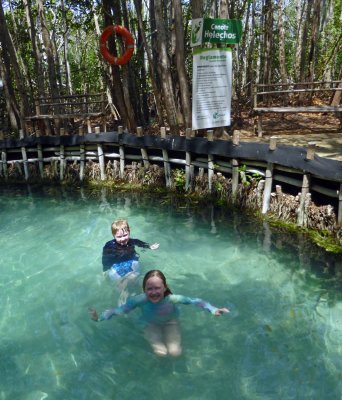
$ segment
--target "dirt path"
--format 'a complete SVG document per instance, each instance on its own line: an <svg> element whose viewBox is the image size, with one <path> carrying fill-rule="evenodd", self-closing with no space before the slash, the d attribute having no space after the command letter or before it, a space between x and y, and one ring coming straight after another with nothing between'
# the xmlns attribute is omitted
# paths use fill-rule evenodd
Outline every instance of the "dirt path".
<svg viewBox="0 0 342 400"><path fill-rule="evenodd" d="M302 114L288 114L283 118L272 115L263 118L263 137L259 138L254 134L253 127L253 119L244 120L244 126L240 131L240 141L254 141L268 143L271 136L276 136L278 144L284 144L298 146L307 147L308 142L316 142L316 155L342 161L342 130L339 124L339 119L332 115Z"/></svg>

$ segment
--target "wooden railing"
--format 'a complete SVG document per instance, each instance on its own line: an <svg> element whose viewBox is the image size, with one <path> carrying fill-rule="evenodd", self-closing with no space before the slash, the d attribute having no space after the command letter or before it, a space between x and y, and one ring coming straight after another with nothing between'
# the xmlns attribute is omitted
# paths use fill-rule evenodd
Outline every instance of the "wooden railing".
<svg viewBox="0 0 342 400"><path fill-rule="evenodd" d="M22 131L20 139L6 138L0 137L0 179L9 180L10 176L9 170L16 171L25 181L30 181L30 170L38 165L40 178L46 178L45 168L54 165L54 172L59 175L59 179L63 182L68 167L77 163L80 182L85 179L85 169L88 162L96 163L100 172L99 179L106 180L109 172L123 179L129 163L142 163L146 172L153 164L163 166L166 187L172 187L172 169L184 168L185 180L185 190L192 190L196 174L200 175L207 170L208 190L212 191L214 174L220 173L231 178L232 199L237 195L241 174L257 174L260 179L258 186L261 212L267 214L273 194L272 190L276 188L277 195L280 199L282 195L279 184L283 183L300 191L297 215L299 226L306 226L308 205L310 201L311 191L332 198L337 205L337 225L342 226L342 162L323 158L316 156L314 143L309 143L307 149L299 148L292 146L277 144L276 138L272 137L269 144L240 142L238 131L234 132L232 141L213 140L213 130L208 131L208 138L194 138L190 129L186 130L186 137L166 136L166 128L161 128L160 136L143 135L143 128L138 128L136 134L124 132L121 126L117 132L101 132L98 126L93 134L85 134L81 129L78 135L68 136L61 135L52 137L26 137Z"/></svg>
<svg viewBox="0 0 342 400"><path fill-rule="evenodd" d="M35 108L36 114L26 118L26 122L29 124L38 125L38 128L41 132L44 131L49 135L56 134L63 125L64 121L69 120L81 119L86 120L90 118L105 115L106 109L108 105L106 93L102 93L75 95L69 95L54 97L35 98ZM53 120L54 124L51 123Z"/></svg>
<svg viewBox="0 0 342 400"><path fill-rule="evenodd" d="M332 92L342 91L342 81L328 81L326 82L313 82L285 84L281 83L277 84L255 84L253 87L253 114L255 118L255 132L261 138L263 133L262 124L262 115L268 113L324 113L333 113L339 118L342 129L342 104L336 106L330 105L330 99ZM320 93L319 104L314 104L314 94Z"/></svg>

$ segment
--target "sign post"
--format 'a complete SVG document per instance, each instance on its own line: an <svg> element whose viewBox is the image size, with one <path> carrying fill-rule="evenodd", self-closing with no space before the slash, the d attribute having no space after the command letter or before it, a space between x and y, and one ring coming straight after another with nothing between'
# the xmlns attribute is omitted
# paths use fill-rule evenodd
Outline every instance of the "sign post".
<svg viewBox="0 0 342 400"><path fill-rule="evenodd" d="M238 20L229 20L219 19L200 18L192 20L191 46L196 47L193 52L192 119L192 130L230 126L231 114L232 72L232 52L231 48L205 48L201 47L204 43L225 44L234 44L239 43L242 31L242 22Z"/></svg>
<svg viewBox="0 0 342 400"><path fill-rule="evenodd" d="M200 46L204 43L215 43L236 44L240 41L242 33L242 21L240 20L215 19L207 18L199 18L192 20L191 47Z"/></svg>
<svg viewBox="0 0 342 400"><path fill-rule="evenodd" d="M192 111L192 129L194 130L226 126L230 125L231 94L232 78L232 58L231 49L198 49L194 51L193 60L193 88Z"/></svg>

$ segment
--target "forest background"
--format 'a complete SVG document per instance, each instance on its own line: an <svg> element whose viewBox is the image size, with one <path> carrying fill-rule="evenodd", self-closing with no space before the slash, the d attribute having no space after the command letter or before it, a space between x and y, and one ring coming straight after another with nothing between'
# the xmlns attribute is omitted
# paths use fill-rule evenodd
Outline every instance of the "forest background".
<svg viewBox="0 0 342 400"><path fill-rule="evenodd" d="M342 80L342 74L342 4L340 0L183 0L104 0L100 1L84 0L0 0L0 78L3 83L3 89L0 93L0 120L13 133L25 127L25 118L35 114L35 99L71 95L105 92L110 106L109 113L114 125L122 125L131 132L135 132L137 126L166 126L171 134L180 134L186 128L191 128L191 114L192 50L190 46L191 19L203 17L243 20L243 35L239 44L233 46L233 71L232 116L235 123L240 120L242 111L252 109L252 84L289 83ZM100 54L99 38L105 27L114 24L125 26L132 34L135 40L135 52L128 64L121 66L109 65ZM121 37L111 37L108 44L111 53L118 55L124 53ZM329 101L333 104L342 100L332 97Z"/></svg>

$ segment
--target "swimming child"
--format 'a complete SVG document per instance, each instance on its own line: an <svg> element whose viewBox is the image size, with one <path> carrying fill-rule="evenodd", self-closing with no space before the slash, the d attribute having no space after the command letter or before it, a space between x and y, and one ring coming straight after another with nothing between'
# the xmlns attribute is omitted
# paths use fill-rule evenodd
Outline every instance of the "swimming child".
<svg viewBox="0 0 342 400"><path fill-rule="evenodd" d="M192 298L181 295L176 295L172 293L167 284L164 274L158 270L151 270L144 276L143 283L143 294L129 298L127 302L118 307L106 310L98 316L96 309L89 309L90 318L96 321L101 321L110 319L113 315L122 315L130 312L139 307L142 312L141 318L144 323L145 327L144 333L145 337L152 347L154 353L160 356L165 356L168 354L172 356L178 356L182 353L180 329L178 319L179 311L176 304L191 304L208 311L215 316L219 316L230 311L226 308L217 308L209 303L198 298Z"/></svg>
<svg viewBox="0 0 342 400"><path fill-rule="evenodd" d="M107 242L103 248L102 259L103 271L107 273L111 280L120 280L130 274L136 275L139 267L139 257L135 250L135 246L156 250L159 246L158 242L151 245L138 239L134 239L130 238L130 228L126 219L118 219L112 223L111 228L114 239Z"/></svg>

